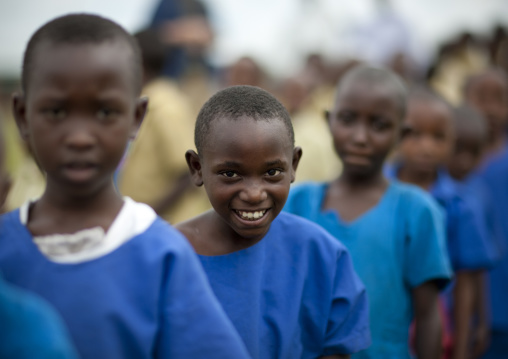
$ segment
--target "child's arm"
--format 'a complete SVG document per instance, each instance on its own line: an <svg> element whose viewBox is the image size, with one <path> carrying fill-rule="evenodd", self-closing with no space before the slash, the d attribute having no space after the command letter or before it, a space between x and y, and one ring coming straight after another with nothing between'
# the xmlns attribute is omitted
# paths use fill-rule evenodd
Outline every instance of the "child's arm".
<svg viewBox="0 0 508 359"><path fill-rule="evenodd" d="M489 320L488 303L487 305L485 282L485 271L478 271L475 275L475 288L474 288L476 299L475 297L474 313L475 313L477 322L473 330L473 353L474 357L479 357L484 353L488 346L490 341Z"/></svg>
<svg viewBox="0 0 508 359"><path fill-rule="evenodd" d="M471 323L474 305L475 293L475 272L462 270L456 272L456 281L453 293L453 300L454 304L453 309L454 337L453 354L452 359L461 359L467 357L469 350L469 345L471 337Z"/></svg>
<svg viewBox="0 0 508 359"><path fill-rule="evenodd" d="M428 281L418 286L413 289L413 304L415 316L415 348L418 359L433 358L440 358L442 347L441 341L442 331L442 325L439 313L439 307L438 303L439 291L437 284L433 281Z"/></svg>

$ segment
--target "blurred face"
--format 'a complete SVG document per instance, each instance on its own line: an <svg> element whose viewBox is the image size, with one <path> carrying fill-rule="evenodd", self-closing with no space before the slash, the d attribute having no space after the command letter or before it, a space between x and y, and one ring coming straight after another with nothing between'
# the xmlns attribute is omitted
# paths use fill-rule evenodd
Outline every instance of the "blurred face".
<svg viewBox="0 0 508 359"><path fill-rule="evenodd" d="M294 179L296 167L300 156L299 148L293 149L287 129L280 120L258 121L246 117L237 120L219 119L214 122L199 158L199 162L193 175L197 183L203 182L210 201L215 211L221 218L232 236L256 240L264 237L273 221L282 209L286 201L291 183Z"/></svg>
<svg viewBox="0 0 508 359"><path fill-rule="evenodd" d="M430 174L435 173L439 167L446 164L450 155L454 141L451 112L445 105L435 101L410 101L407 116L404 123L407 131L399 147L399 153L402 160L407 168L419 173Z"/></svg>
<svg viewBox="0 0 508 359"><path fill-rule="evenodd" d="M123 154L129 138L133 137L143 117L147 102L137 99L132 74L131 51L127 44L120 41L99 44L57 45L47 42L42 42L36 50L34 68L25 97L15 98L15 108L16 118L22 135L28 142L39 164L47 174L48 188L54 188L58 191L70 191L76 194L90 193L112 183L112 176Z"/></svg>
<svg viewBox="0 0 508 359"><path fill-rule="evenodd" d="M487 120L491 137L495 137L496 134L505 131L508 120L508 89L505 80L495 73L488 73L471 85L466 94L466 101L478 109L484 115Z"/></svg>
<svg viewBox="0 0 508 359"><path fill-rule="evenodd" d="M383 87L362 82L354 82L344 88L337 98L334 109L328 114L329 127L333 137L335 149L343 164L344 174L358 176L371 176L380 173L385 159L398 139L400 123L400 110L393 95Z"/></svg>
<svg viewBox="0 0 508 359"><path fill-rule="evenodd" d="M448 169L453 178L458 180L462 180L470 174L480 163L484 152L485 140L481 135L477 133L462 131L457 131L457 137L455 142L455 146L450 157L448 165Z"/></svg>

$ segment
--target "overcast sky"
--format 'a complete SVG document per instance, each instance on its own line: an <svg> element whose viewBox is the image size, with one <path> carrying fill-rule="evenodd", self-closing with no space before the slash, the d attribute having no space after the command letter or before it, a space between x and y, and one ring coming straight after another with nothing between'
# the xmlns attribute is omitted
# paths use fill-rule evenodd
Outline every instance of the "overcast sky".
<svg viewBox="0 0 508 359"><path fill-rule="evenodd" d="M371 0L203 0L209 7L217 38L210 57L218 64L226 64L243 55L255 56L271 73L285 75L298 68L301 63L301 56L311 51L321 52L329 56L346 56L357 47L365 47L357 37L351 37L351 29L360 28L372 21L376 13L376 1ZM0 0L0 76L19 76L22 53L30 35L41 25L54 17L71 12L92 12L111 18L132 31L138 30L148 23L157 0ZM406 23L411 25L411 36L418 52L431 54L437 42L448 37L462 27L485 33L498 21L508 25L508 0L391 0L395 8Z"/></svg>

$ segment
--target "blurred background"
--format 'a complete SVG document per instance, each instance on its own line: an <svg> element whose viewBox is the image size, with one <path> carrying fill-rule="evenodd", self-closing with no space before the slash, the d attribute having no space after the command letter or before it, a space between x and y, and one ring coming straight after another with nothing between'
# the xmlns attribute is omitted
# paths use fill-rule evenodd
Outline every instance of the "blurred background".
<svg viewBox="0 0 508 359"><path fill-rule="evenodd" d="M193 121L204 101L220 88L238 83L260 86L275 94L288 109L294 122L297 143L305 148L305 155L299 167L297 180L324 180L335 177L340 169L321 113L330 105L334 86L343 72L361 61L389 66L409 83L428 83L453 104L459 104L462 82L470 74L491 65L508 68L508 0L187 0L0 0L0 117L6 128L8 152L7 167L15 182L7 203L8 209L17 207L27 199L40 195L44 187L44 179L24 146L19 141L10 111L10 94L18 89L23 51L30 36L41 25L58 16L73 12L95 13L116 21L134 34L150 28L157 34L155 39L147 32L138 38L143 44L146 81L144 90L151 98L150 118L156 117L155 103L168 107L158 120L149 121L171 122L169 131L156 131L147 137L175 132L190 141L181 144L181 148L157 150L176 153L181 166L165 173L187 173L183 152L192 145L192 135L184 136L184 131L192 131ZM165 199L153 204L150 199L137 198L126 183L122 191L137 200L151 204L160 213L174 205L186 184L177 178L170 181L161 174L161 189L154 194L154 199ZM180 216L164 217L174 222L200 212L203 208L192 203L192 210ZM167 80L155 90L154 79L161 77ZM145 173L132 163L132 173ZM130 186L143 191L143 186L134 182ZM139 163L145 163L146 154L140 155ZM175 141L168 138L163 143ZM123 178L135 178L124 174Z"/></svg>

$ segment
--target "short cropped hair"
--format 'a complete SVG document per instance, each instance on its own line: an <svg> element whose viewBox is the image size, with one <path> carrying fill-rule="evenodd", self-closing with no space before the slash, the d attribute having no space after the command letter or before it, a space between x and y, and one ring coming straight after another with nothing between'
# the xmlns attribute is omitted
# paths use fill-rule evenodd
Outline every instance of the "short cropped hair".
<svg viewBox="0 0 508 359"><path fill-rule="evenodd" d="M347 88L352 84L358 82L365 82L369 84L382 86L388 90L389 90L397 104L401 119L405 116L407 105L407 99L408 93L403 81L399 76L389 69L382 67L377 67L365 65L358 65L349 70L348 70L340 80L337 85L335 97L336 100L341 95L343 90Z"/></svg>
<svg viewBox="0 0 508 359"><path fill-rule="evenodd" d="M141 92L142 76L141 57L139 47L136 40L122 27L116 23L108 19L96 15L86 14L70 14L52 20L41 27L33 34L28 43L24 54L22 72L22 89L26 93L32 72L34 71L35 55L37 47L42 43L47 41L52 44L62 45L67 44L100 44L106 41L118 40L126 42L132 50L132 62L135 90Z"/></svg>
<svg viewBox="0 0 508 359"><path fill-rule="evenodd" d="M211 97L203 106L198 114L195 126L195 144L199 154L204 147L206 142L206 138L214 121L223 118L230 120L236 120L241 117L248 117L260 121L269 121L273 120L282 121L287 129L288 134L292 146L294 146L294 133L290 115L283 105L272 95L268 92L258 87L245 85L233 86L220 91Z"/></svg>

